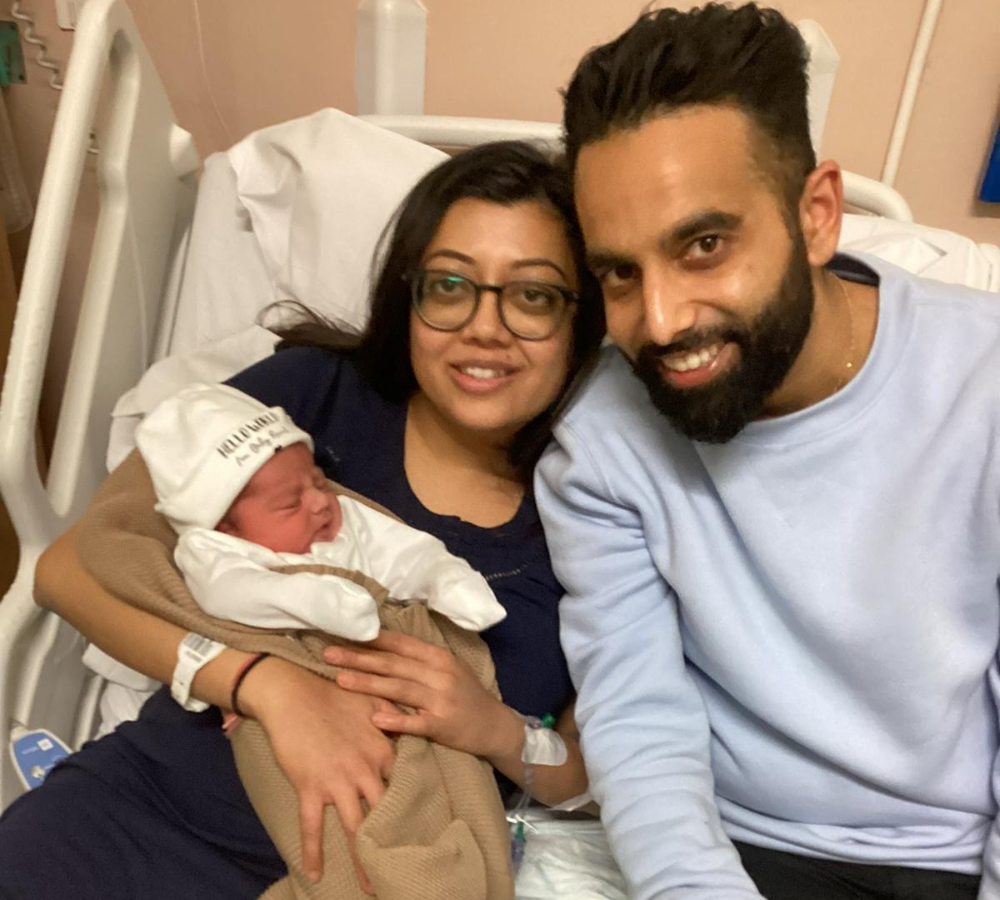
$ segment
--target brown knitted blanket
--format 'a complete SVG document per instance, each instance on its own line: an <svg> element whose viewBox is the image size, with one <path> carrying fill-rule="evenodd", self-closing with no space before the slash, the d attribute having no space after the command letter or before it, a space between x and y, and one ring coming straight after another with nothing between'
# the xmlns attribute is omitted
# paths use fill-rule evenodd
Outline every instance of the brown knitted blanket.
<svg viewBox="0 0 1000 900"><path fill-rule="evenodd" d="M396 740L396 759L384 797L369 814L357 834L357 852L380 900L508 900L513 897L508 830L490 765L476 758L411 735ZM80 524L76 548L85 567L105 589L122 600L184 628L246 652L267 651L332 679L337 670L322 661L322 649L338 639L316 632L260 629L209 616L196 605L172 559L177 536L164 517L154 511L155 495L144 461L134 451L104 483ZM232 733L232 744L239 773L255 810L289 868L289 875L264 892L267 899L304 898L319 900L363 900L336 811L328 806L324 824L324 876L313 884L302 872L296 795L273 756L264 730L255 720L246 720ZM360 573L328 568L323 569L362 582L379 601L383 626L447 648L472 668L484 685L497 692L492 661L482 640L421 605L397 606L385 603L386 589ZM337 485L339 492L376 506Z"/></svg>

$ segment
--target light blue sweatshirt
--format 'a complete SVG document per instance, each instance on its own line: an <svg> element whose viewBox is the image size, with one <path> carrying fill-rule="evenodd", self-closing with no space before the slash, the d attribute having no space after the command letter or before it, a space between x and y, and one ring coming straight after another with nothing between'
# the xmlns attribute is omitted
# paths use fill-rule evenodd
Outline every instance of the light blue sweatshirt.
<svg viewBox="0 0 1000 900"><path fill-rule="evenodd" d="M880 286L878 326L870 356L849 386L813 407L785 417L754 422L727 445L697 444L679 435L649 403L645 389L616 350L608 350L593 381L556 430L556 440L538 468L537 497L557 574L568 592L560 608L563 641L579 696L576 710L594 796L636 900L667 897L694 900L759 897L728 838L808 856L974 873L984 869L982 900L1000 898L1000 843L991 773L998 750L997 728L1000 544L1000 297L915 278L885 263L836 258L833 269Z"/></svg>

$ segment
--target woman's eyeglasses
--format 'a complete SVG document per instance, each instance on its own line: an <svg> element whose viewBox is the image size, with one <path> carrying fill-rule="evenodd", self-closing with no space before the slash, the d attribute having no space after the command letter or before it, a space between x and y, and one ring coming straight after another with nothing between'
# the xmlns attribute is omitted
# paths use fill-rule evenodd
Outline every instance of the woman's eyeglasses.
<svg viewBox="0 0 1000 900"><path fill-rule="evenodd" d="M414 307L421 320L430 327L442 331L458 331L470 323L476 315L483 292L496 293L498 300L498 314L501 321L512 334L524 340L543 340L552 336L565 320L568 311L579 299L578 295L567 288L541 281L512 281L502 285L479 284L464 276L444 270L421 270L412 281L412 295Z"/></svg>

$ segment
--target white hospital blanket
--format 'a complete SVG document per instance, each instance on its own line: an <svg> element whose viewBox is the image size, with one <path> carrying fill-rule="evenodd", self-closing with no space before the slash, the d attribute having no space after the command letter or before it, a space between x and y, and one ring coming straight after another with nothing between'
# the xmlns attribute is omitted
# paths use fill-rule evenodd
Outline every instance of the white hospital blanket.
<svg viewBox="0 0 1000 900"><path fill-rule="evenodd" d="M529 809L524 815L527 821L524 858L515 883L516 900L623 900L627 900L626 882L613 857L602 825L598 820L556 820L544 810Z"/></svg>

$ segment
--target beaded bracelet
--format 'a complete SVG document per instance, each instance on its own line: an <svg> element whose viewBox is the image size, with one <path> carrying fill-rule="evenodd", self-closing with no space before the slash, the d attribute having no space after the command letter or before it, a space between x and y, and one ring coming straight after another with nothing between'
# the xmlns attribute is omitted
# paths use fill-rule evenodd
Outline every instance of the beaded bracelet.
<svg viewBox="0 0 1000 900"><path fill-rule="evenodd" d="M238 700L238 693L241 686L246 677L252 669L265 659L272 655L267 652L261 652L250 657L243 662L235 675L231 691L230 706L231 710L237 715L242 717L244 715L239 707Z"/></svg>

